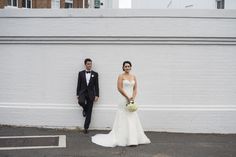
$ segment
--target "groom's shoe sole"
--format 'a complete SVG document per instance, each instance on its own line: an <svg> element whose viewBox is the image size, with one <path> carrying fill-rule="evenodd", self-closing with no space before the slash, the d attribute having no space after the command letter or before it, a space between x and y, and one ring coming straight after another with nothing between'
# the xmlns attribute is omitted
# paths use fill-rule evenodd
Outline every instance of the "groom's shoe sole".
<svg viewBox="0 0 236 157"><path fill-rule="evenodd" d="M86 129L82 132L84 132L84 134L88 134L88 130Z"/></svg>

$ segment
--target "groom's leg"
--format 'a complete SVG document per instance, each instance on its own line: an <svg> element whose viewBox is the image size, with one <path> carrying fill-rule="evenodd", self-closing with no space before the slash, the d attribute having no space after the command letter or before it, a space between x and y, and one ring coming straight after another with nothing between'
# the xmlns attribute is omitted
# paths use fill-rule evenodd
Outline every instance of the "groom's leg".
<svg viewBox="0 0 236 157"><path fill-rule="evenodd" d="M88 98L89 99L85 99L87 100L86 109L86 117L84 125L84 129L88 129L91 121L92 110L93 106L93 101Z"/></svg>
<svg viewBox="0 0 236 157"><path fill-rule="evenodd" d="M83 109L82 113L84 117L86 116L86 112L87 108L86 110L87 107L86 102L87 104L85 97L85 95L81 95L79 98L79 103L78 101L79 104Z"/></svg>
<svg viewBox="0 0 236 157"><path fill-rule="evenodd" d="M80 97L79 95L79 99L78 102L80 106L81 106L84 110L86 105L85 102L85 95L81 95Z"/></svg>

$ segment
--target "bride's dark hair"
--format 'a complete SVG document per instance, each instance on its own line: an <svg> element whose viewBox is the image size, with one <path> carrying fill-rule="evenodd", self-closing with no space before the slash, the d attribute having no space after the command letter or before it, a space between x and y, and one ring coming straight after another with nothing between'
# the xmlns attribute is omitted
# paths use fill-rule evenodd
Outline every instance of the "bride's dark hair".
<svg viewBox="0 0 236 157"><path fill-rule="evenodd" d="M123 68L122 66L124 72L124 68L125 64L129 64L131 68L132 66L132 65L130 61L124 61L123 64Z"/></svg>

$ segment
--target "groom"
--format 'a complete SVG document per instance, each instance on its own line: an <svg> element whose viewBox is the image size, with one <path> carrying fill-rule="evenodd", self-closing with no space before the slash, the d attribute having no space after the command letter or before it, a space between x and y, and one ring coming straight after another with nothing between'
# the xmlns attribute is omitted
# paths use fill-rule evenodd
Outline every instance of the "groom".
<svg viewBox="0 0 236 157"><path fill-rule="evenodd" d="M98 74L97 72L91 70L92 68L92 60L89 58L88 58L84 60L85 70L79 72L78 76L77 91L77 96L79 105L83 108L83 116L85 117L84 128L84 133L87 134L91 119L92 110L93 106L93 102L98 100L99 95L99 91Z"/></svg>

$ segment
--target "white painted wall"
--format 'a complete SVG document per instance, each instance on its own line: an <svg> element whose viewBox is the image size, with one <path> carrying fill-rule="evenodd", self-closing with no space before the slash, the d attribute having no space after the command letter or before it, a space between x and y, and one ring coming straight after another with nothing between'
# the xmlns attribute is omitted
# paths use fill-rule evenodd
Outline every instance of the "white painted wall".
<svg viewBox="0 0 236 157"><path fill-rule="evenodd" d="M83 59L90 56L94 61L94 69L100 73L100 86L101 94L99 102L94 106L91 128L102 129L110 128L114 119L115 111L120 99L119 94L116 89L116 79L121 70L121 65L124 60L131 60L133 64L133 71L136 75L138 80L138 94L137 101L140 106L139 115L145 130L159 131L215 133L236 133L236 81L236 50L236 11L230 10L215 11L210 10L106 10L46 10L0 10L0 30L5 30L0 32L0 124L39 126L48 127L64 127L69 128L82 127L84 119L81 114L81 109L77 104L76 95L77 72L83 69Z"/></svg>
<svg viewBox="0 0 236 157"><path fill-rule="evenodd" d="M135 9L165 9L169 8L174 9L183 9L187 8L194 9L217 9L216 4L216 0L132 0L132 8ZM234 0L225 0L225 9L236 9L236 1Z"/></svg>
<svg viewBox="0 0 236 157"><path fill-rule="evenodd" d="M225 4L225 8L228 9L236 9L236 1L234 0L227 0Z"/></svg>

